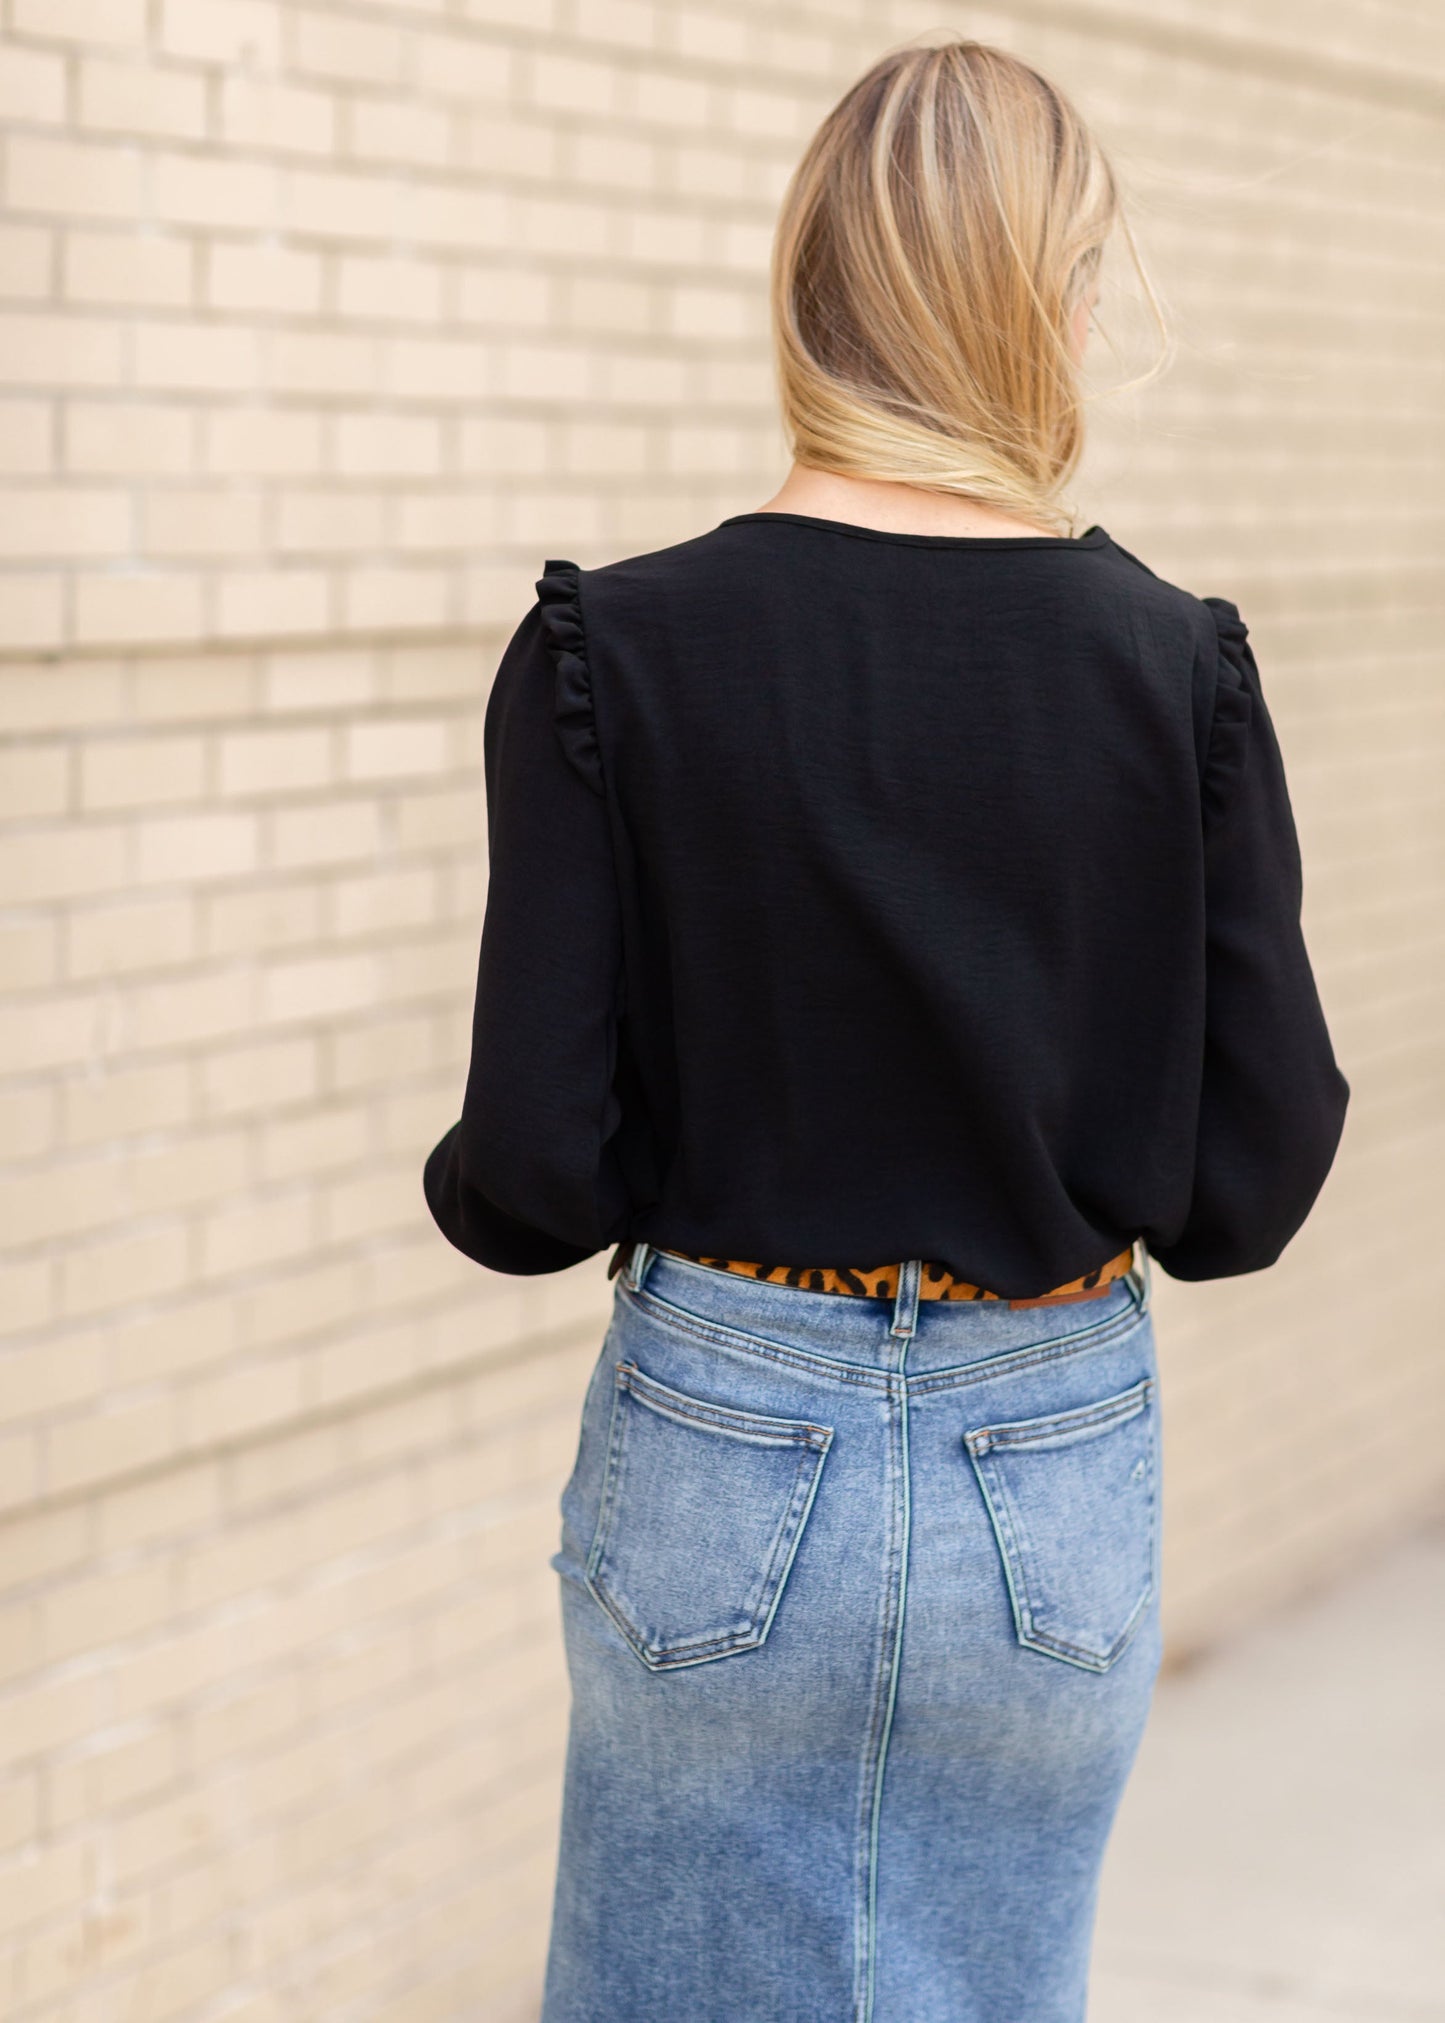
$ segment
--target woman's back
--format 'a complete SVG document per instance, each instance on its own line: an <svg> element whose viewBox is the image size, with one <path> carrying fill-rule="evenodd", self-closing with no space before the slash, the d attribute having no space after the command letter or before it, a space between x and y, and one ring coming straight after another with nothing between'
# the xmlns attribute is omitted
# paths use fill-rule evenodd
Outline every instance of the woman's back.
<svg viewBox="0 0 1445 2023"><path fill-rule="evenodd" d="M1095 526L1081 537L909 535L787 512L741 513L695 539L589 571L552 561L502 660L486 721L492 873L464 1116L428 1162L427 1197L450 1240L496 1269L546 1271L633 1236L690 1253L850 1267L924 1256L1004 1295L1026 1297L1089 1272L1139 1235L1177 1277L1211 1277L1270 1264L1306 1216L1333 1157L1349 1092L1335 1065L1299 928L1300 864L1281 761L1239 612L1164 582Z"/></svg>

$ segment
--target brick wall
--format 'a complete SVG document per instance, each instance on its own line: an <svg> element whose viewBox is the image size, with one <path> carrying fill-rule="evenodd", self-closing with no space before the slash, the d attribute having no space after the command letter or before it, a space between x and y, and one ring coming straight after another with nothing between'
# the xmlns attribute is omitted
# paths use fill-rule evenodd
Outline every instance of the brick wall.
<svg viewBox="0 0 1445 2023"><path fill-rule="evenodd" d="M1071 88L1114 148L1183 341L1169 379L1100 409L1080 494L1087 515L1176 581L1235 597L1251 623L1289 764L1306 856L1307 928L1354 1101L1341 1159L1312 1221L1273 1273L1195 1289L1154 1277L1167 1387L1169 1614L1176 1655L1288 1600L1439 1502L1442 1370L1431 1272L1441 1140L1442 851L1438 416L1445 29L1424 3L1027 0L985 11L856 0L345 0L9 0L0 52L0 464L0 1027L0 2012L9 2022L508 2023L534 2015L566 1705L547 1552L607 1296L602 1261L530 1283L480 1273L447 1249L423 1212L419 1165L460 1099L484 871L479 725L488 675L547 555L593 563L684 536L767 497L782 475L766 345L765 260L777 195L807 132L844 83L892 41L947 26L1015 45Z"/></svg>

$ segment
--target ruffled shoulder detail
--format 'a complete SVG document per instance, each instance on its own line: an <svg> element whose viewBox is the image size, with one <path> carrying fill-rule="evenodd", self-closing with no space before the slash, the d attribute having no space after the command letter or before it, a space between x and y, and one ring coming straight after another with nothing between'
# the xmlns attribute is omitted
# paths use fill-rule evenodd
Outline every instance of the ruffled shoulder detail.
<svg viewBox="0 0 1445 2023"><path fill-rule="evenodd" d="M578 564L566 559L548 559L536 584L545 639L554 664L553 718L555 730L569 763L596 794L606 793L600 748L596 730L581 605Z"/></svg>
<svg viewBox="0 0 1445 2023"><path fill-rule="evenodd" d="M1258 673L1253 651L1248 642L1248 629L1236 606L1225 598L1210 596L1202 599L1214 617L1218 648L1215 699L1210 738L1200 782L1206 826L1215 823L1230 805L1247 763Z"/></svg>

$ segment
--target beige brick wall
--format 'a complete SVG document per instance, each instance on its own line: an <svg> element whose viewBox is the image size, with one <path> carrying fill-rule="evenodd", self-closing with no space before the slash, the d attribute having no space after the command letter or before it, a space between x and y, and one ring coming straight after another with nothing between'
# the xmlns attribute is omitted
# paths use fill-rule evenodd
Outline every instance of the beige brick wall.
<svg viewBox="0 0 1445 2023"><path fill-rule="evenodd" d="M1125 545L1191 588L1235 596L1251 623L1290 767L1307 862L1307 928L1354 1101L1342 1156L1313 1220L1273 1273L1194 1289L1154 1279L1167 1386L1169 1614L1177 1654L1285 1602L1439 1502L1444 1361L1432 1284L1442 1143L1442 745L1439 418L1445 25L1426 0L1018 0L987 10L875 0L10 0L0 52L0 964L0 2015L19 2023L519 2023L535 2011L566 1700L547 1552L607 1296L602 1261L537 1282L484 1275L448 1250L423 1212L419 1165L460 1099L484 870L479 724L487 679L548 555L592 563L684 536L766 498L782 474L766 346L765 261L777 195L807 132L840 87L892 41L948 26L1015 45L1071 88L1114 146L1183 343L1165 383L1100 410L1080 499Z"/></svg>

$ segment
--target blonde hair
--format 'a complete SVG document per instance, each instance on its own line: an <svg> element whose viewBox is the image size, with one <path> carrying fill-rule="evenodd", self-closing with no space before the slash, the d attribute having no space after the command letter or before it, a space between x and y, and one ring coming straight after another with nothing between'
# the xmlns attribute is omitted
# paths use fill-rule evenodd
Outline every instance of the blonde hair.
<svg viewBox="0 0 1445 2023"><path fill-rule="evenodd" d="M1004 51L971 39L890 52L858 80L825 118L789 181L775 234L771 278L774 355L785 431L796 462L816 469L961 494L1053 527L1072 526L1077 512L1056 497L1082 455L1084 398L1068 345L1069 320L1098 272L1106 240L1120 225L1165 346L1169 332L1125 218L1111 164L1069 101L1031 66Z"/></svg>

